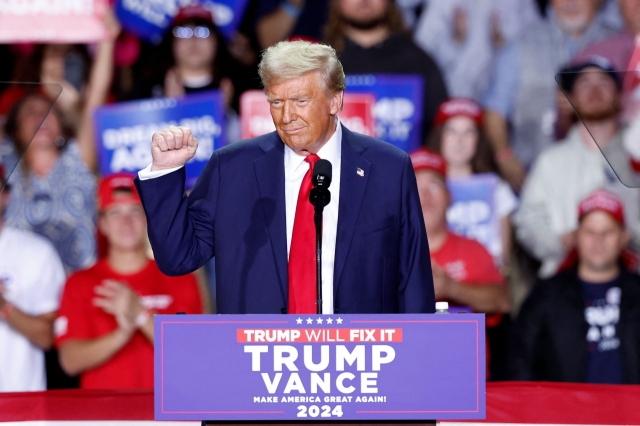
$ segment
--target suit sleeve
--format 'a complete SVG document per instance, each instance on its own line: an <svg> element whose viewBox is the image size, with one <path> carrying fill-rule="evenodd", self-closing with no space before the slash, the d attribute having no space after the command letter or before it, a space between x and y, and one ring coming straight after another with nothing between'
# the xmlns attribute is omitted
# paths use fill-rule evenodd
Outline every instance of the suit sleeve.
<svg viewBox="0 0 640 426"><path fill-rule="evenodd" d="M204 265L214 254L214 225L220 181L218 165L219 161L218 153L214 152L199 178L189 197L185 191L186 172L183 168L163 176L141 181L137 176L135 182L147 216L149 238L158 267L165 274L171 276L183 275L194 271Z"/></svg>
<svg viewBox="0 0 640 426"><path fill-rule="evenodd" d="M522 306L517 319L512 330L509 366L510 374L512 380L523 380L527 381L536 380L535 368L536 362L536 349L544 329L544 313L545 299L549 297L544 294L544 283L538 283Z"/></svg>
<svg viewBox="0 0 640 426"><path fill-rule="evenodd" d="M400 257L400 280L399 289L399 313L435 313L435 298L433 280L428 242L417 187L415 176L409 157L407 155L403 169L402 184L402 198L400 230L401 234Z"/></svg>

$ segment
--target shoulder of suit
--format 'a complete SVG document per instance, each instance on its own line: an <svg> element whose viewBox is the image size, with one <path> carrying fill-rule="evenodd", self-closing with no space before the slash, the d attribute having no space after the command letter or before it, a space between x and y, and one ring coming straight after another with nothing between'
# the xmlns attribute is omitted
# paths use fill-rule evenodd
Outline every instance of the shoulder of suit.
<svg viewBox="0 0 640 426"><path fill-rule="evenodd" d="M264 154L264 150L262 148L265 143L275 145L276 142L280 142L276 132L274 131L257 137L246 139L227 145L215 151L219 158L232 157L239 155L260 155Z"/></svg>

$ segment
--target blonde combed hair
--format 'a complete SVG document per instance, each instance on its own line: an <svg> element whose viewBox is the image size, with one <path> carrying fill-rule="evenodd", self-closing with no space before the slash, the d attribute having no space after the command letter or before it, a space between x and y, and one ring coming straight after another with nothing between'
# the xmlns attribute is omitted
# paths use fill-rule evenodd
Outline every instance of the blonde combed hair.
<svg viewBox="0 0 640 426"><path fill-rule="evenodd" d="M270 84L277 84L288 80L297 78L312 72L318 72L322 75L326 89L336 92L344 90L346 86L343 68L338 59L335 49L328 45L303 41L284 41L271 46L263 51L262 58L258 67L258 72L265 91Z"/></svg>

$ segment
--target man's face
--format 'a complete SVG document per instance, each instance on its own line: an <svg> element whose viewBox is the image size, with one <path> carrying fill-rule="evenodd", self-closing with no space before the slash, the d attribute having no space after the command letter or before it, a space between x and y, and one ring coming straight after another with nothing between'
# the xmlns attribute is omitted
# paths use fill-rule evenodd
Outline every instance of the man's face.
<svg viewBox="0 0 640 426"><path fill-rule="evenodd" d="M607 213L600 211L594 211L585 215L580 224L577 233L577 248L581 262L583 262L593 270L598 271L606 270L616 263L622 251L628 243L629 236L626 230Z"/></svg>
<svg viewBox="0 0 640 426"><path fill-rule="evenodd" d="M636 0L619 0L620 15L622 16L626 24L628 30L633 34L640 32L640 1Z"/></svg>
<svg viewBox="0 0 640 426"><path fill-rule="evenodd" d="M571 96L577 111L584 120L591 121L597 121L607 119L614 117L618 114L620 103L620 98L618 89L614 81L607 73L596 67L586 67L580 74L576 80L572 91Z"/></svg>
<svg viewBox="0 0 640 426"><path fill-rule="evenodd" d="M312 72L297 78L270 85L267 89L268 101L270 105L270 110L277 132L284 143L297 153L304 156L317 152L331 136L335 120L334 115L338 113L342 102L343 92L330 93L325 89L325 85L319 72Z"/></svg>
<svg viewBox="0 0 640 426"><path fill-rule="evenodd" d="M105 235L109 243L110 249L125 250L127 251L136 250L144 247L145 241L146 225L146 219L143 208L140 204L134 203L127 203L125 204L116 204L109 207L102 213L99 223L101 232Z"/></svg>
<svg viewBox="0 0 640 426"><path fill-rule="evenodd" d="M596 0L552 0L552 7L560 26L566 31L571 33L584 31L589 25L595 16L596 10Z"/></svg>
<svg viewBox="0 0 640 426"><path fill-rule="evenodd" d="M417 185L427 234L431 230L436 229L446 224L446 212L450 202L450 197L444 179L437 173L430 171L423 170L416 173Z"/></svg>
<svg viewBox="0 0 640 426"><path fill-rule="evenodd" d="M347 24L357 28L365 30L374 28L383 23L387 12L389 0L338 0L339 11L342 18Z"/></svg>

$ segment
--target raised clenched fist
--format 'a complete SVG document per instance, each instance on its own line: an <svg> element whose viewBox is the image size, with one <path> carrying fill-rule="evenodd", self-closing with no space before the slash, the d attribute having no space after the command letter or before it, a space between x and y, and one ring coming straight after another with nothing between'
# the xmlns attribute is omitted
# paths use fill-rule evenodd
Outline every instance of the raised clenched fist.
<svg viewBox="0 0 640 426"><path fill-rule="evenodd" d="M170 127L154 133L152 137L152 166L151 171L156 171L169 169L184 166L195 154L197 149L198 143L197 139L193 136L190 129L185 127L168 126Z"/></svg>

